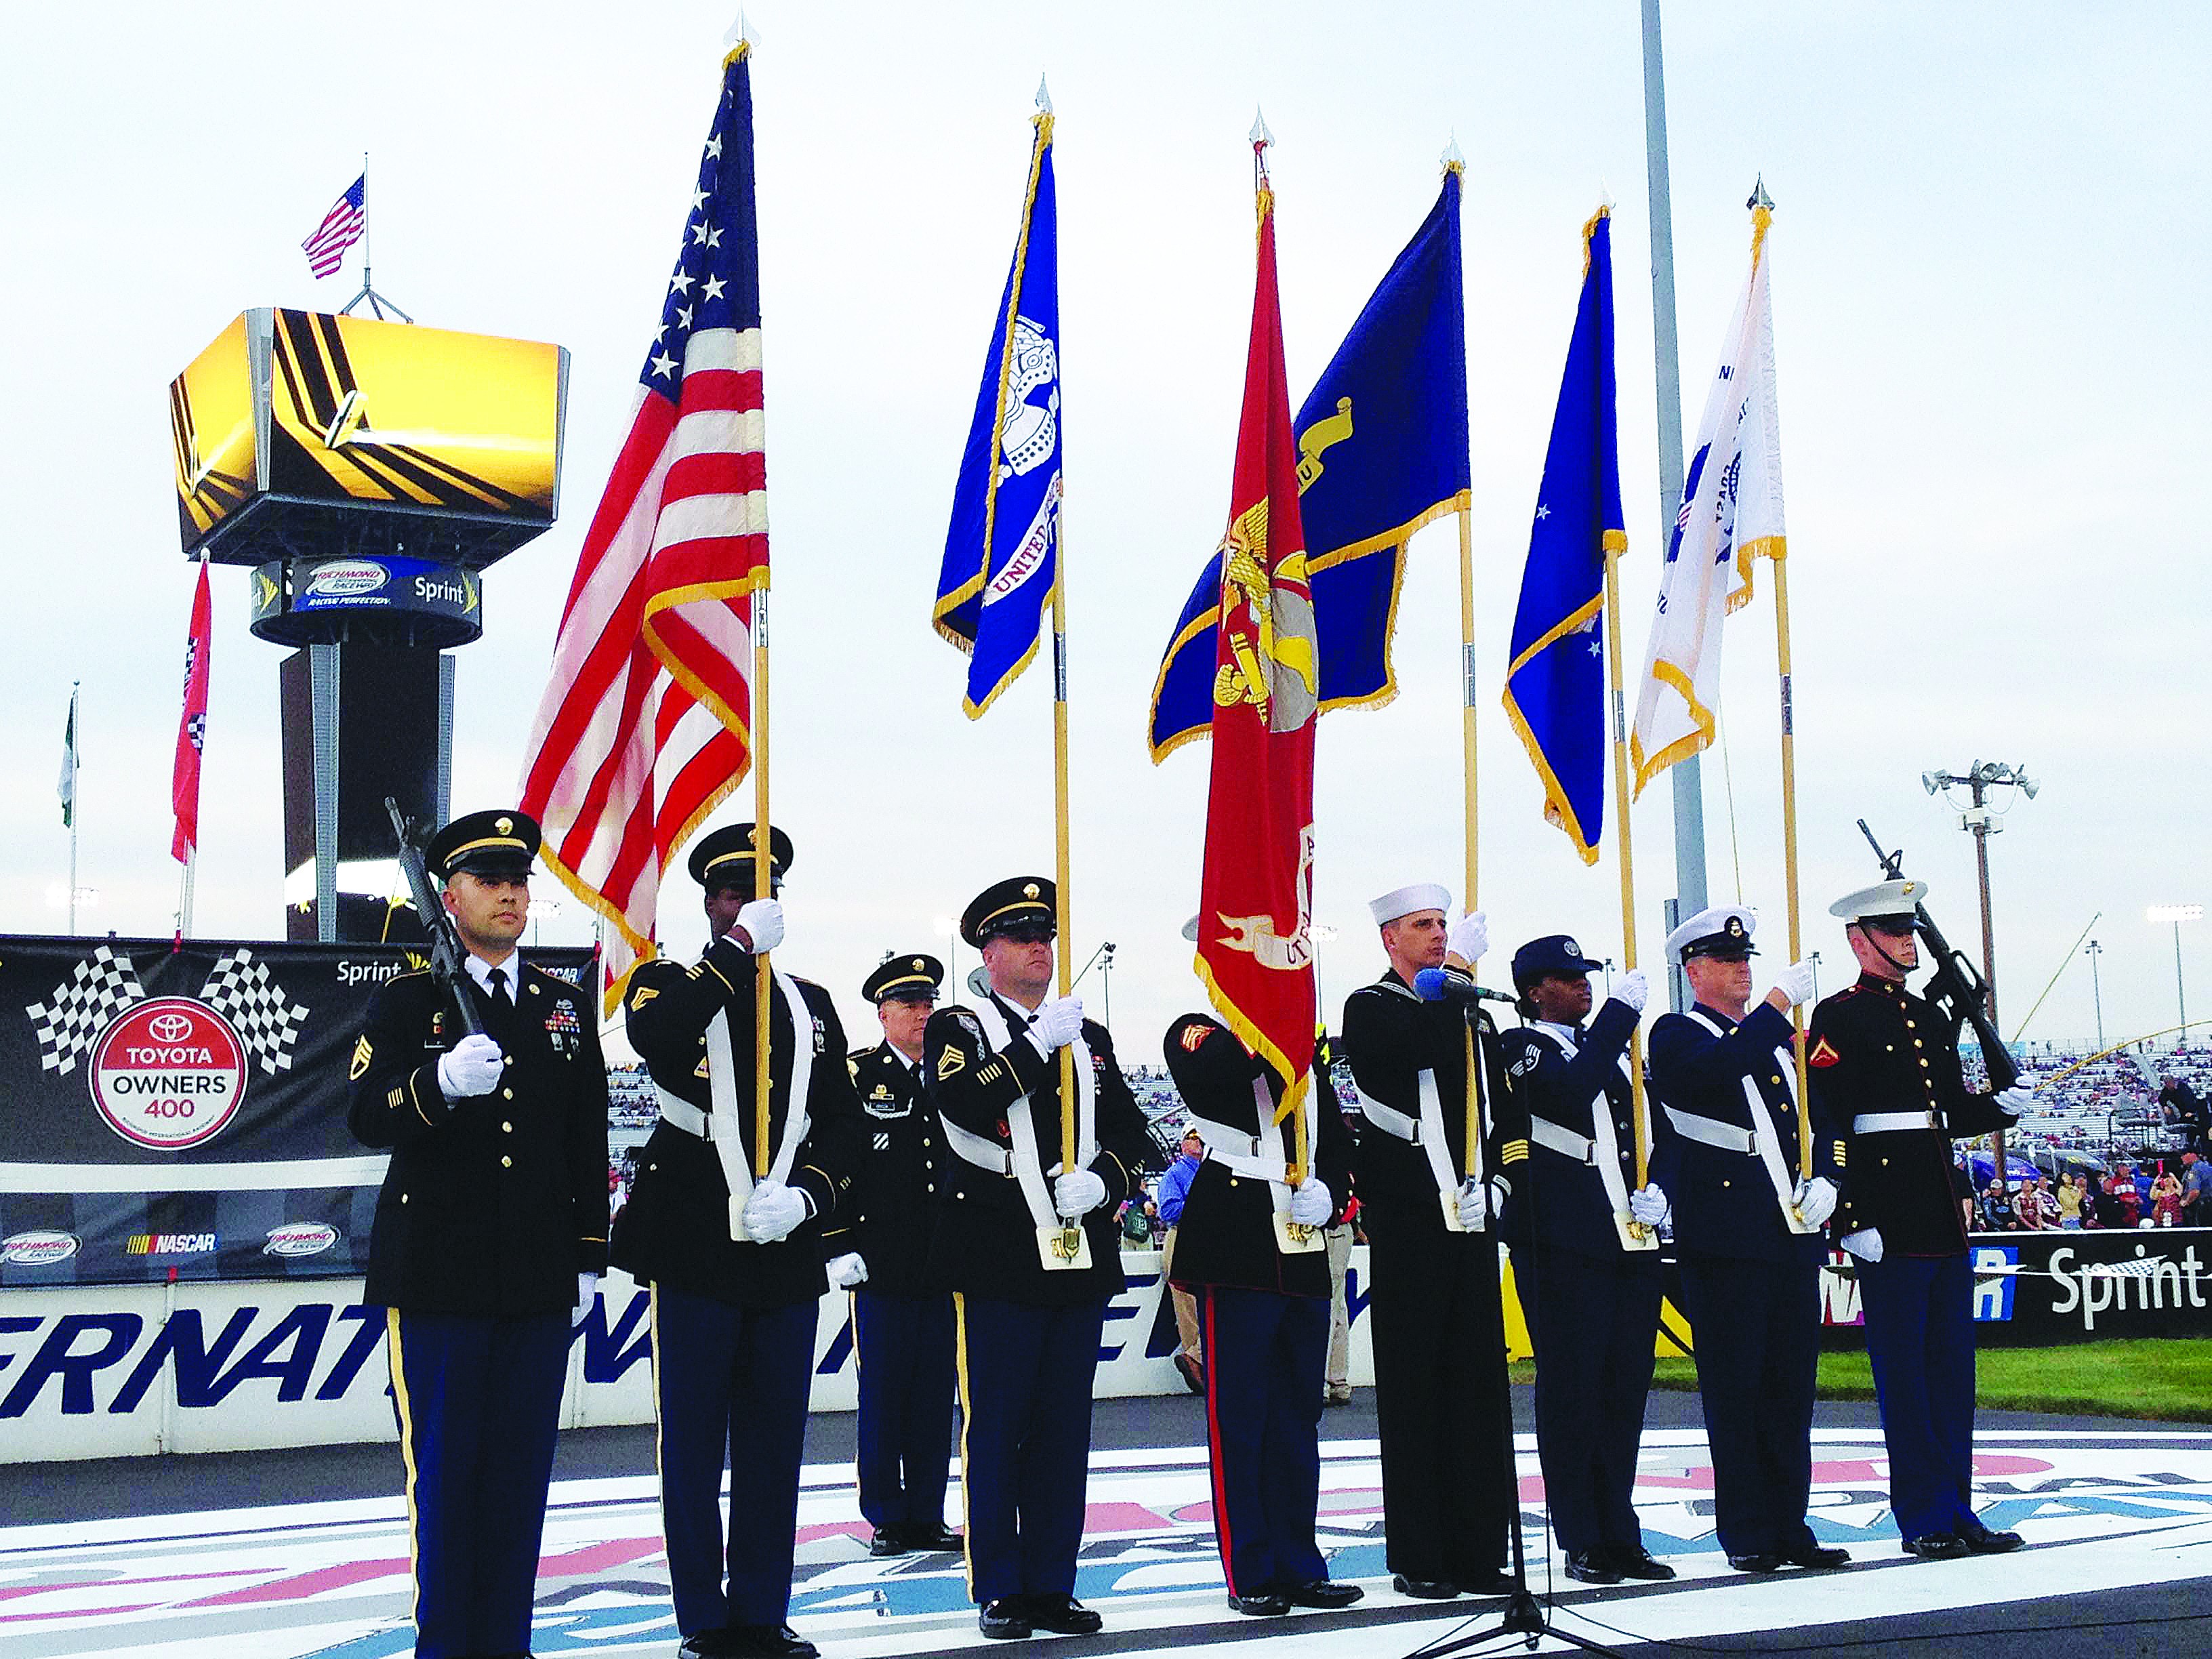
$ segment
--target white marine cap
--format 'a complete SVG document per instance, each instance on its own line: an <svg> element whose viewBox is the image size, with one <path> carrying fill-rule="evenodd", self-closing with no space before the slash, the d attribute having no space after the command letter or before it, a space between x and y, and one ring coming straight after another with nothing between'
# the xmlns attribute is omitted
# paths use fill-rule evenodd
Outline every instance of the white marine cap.
<svg viewBox="0 0 2212 1659"><path fill-rule="evenodd" d="M1449 913L1451 904L1450 890L1436 884L1422 883L1407 885L1370 900L1370 910L1376 925L1385 925L1411 914L1431 909Z"/></svg>
<svg viewBox="0 0 2212 1659"><path fill-rule="evenodd" d="M1850 923L1896 918L1905 926L1891 931L1904 931L1913 921L1915 908L1923 903L1929 889L1925 882L1899 878L1849 893L1829 906L1830 914Z"/></svg>
<svg viewBox="0 0 2212 1659"><path fill-rule="evenodd" d="M1664 948L1668 956L1685 962L1693 956L1746 957L1758 953L1749 942L1756 927L1756 912L1743 906L1715 906L1701 910L1681 923L1668 935Z"/></svg>

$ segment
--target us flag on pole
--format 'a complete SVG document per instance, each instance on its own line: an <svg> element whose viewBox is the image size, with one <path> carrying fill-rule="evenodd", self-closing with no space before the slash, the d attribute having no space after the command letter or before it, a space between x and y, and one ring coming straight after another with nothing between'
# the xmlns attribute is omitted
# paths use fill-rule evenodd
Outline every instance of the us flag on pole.
<svg viewBox="0 0 2212 1659"><path fill-rule="evenodd" d="M208 708L211 616L208 563L203 554L191 614L180 719L173 769L173 803L175 822L171 853L180 862L188 862L198 844L201 769Z"/></svg>
<svg viewBox="0 0 2212 1659"><path fill-rule="evenodd" d="M722 88L660 315L643 368L633 421L580 553L524 773L520 805L544 828L543 857L560 879L611 925L607 958L610 1012L635 962L650 954L660 877L683 844L748 772L752 594L769 579L749 47L741 43L725 61Z"/></svg>
<svg viewBox="0 0 2212 1659"><path fill-rule="evenodd" d="M335 202L315 232L301 244L315 278L325 277L339 270L346 251L363 236L365 230L365 173L360 177Z"/></svg>

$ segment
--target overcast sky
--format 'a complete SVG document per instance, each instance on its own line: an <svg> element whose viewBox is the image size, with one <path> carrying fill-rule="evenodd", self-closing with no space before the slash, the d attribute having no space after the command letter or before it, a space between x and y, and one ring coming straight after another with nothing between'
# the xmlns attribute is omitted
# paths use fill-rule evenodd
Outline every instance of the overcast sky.
<svg viewBox="0 0 2212 1659"><path fill-rule="evenodd" d="M929 608L956 467L1002 281L1028 153L1028 113L1041 70L1058 108L1078 958L1118 944L1111 1013L1125 1059L1158 1062L1158 1033L1201 994L1176 932L1195 902L1206 757L1144 750L1145 707L1178 608L1224 525L1251 292L1249 156L1243 139L1264 104L1278 190L1284 323L1293 381L1308 386L1435 197L1438 155L1454 133L1468 160L1464 202L1480 669L1482 898L1500 982L1511 946L1566 929L1600 957L1620 955L1617 884L1540 818L1540 789L1496 700L1582 258L1578 228L1602 194L1614 198L1628 653L1640 660L1660 561L1638 9L1631 0L1541 5L794 6L763 0L753 19L775 628L775 816L795 837L787 955L836 993L857 1035L873 1032L857 983L884 951L933 947L983 884L1052 865L1048 675L1033 671L979 724L959 708L963 660L929 630ZM2206 901L2206 112L2201 82L2212 26L2200 7L1675 4L1666 52L1686 425L1692 426L1748 254L1748 191L1762 173L1778 207L1772 240L1809 941L1826 989L1848 955L1825 906L1877 876L1852 819L1863 814L1936 886L1934 908L1956 939L1978 936L1971 842L1918 776L1980 758L2025 763L2044 789L1991 844L2001 987L2008 1035L2064 963L2029 1037L2091 1035L2087 963L2067 954L2100 910L2105 1024L2112 1041L2175 1023L2172 932L2146 905ZM509 804L578 544L629 412L643 348L657 321L719 76L725 4L46 6L13 13L0 134L8 315L0 453L11 603L0 734L0 928L60 932L69 842L52 793L70 681L82 680L82 879L88 927L161 935L171 929L177 867L167 860L169 766L191 569L179 555L164 392L170 379L242 308L337 307L359 286L359 257L317 283L298 247L369 152L377 285L427 325L556 341L572 352L561 521L487 580L483 640L460 652L456 809ZM1316 919L1340 936L1324 948L1331 1007L1380 967L1364 901L1461 868L1456 543L1448 521L1415 542L1393 706L1326 718L1320 728ZM244 572L217 570L198 932L272 938L282 931L276 648L247 633ZM1760 601L1730 622L1723 757L1705 769L1711 885L1760 908L1778 967L1783 923L1772 606ZM1674 886L1668 789L1649 791L1635 816L1642 951L1648 964ZM689 884L671 883L662 927L672 950L696 950L705 933ZM2212 1015L2212 921L2181 930L2200 1015ZM570 899L544 937L588 936Z"/></svg>

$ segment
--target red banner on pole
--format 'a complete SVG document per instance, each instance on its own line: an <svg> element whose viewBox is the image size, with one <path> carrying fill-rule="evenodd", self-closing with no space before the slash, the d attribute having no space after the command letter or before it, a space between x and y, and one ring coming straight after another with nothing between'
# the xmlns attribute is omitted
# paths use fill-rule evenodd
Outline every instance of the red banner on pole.
<svg viewBox="0 0 2212 1659"><path fill-rule="evenodd" d="M174 815L172 854L179 862L187 862L198 845L201 769L208 708L210 652L211 639L211 605L207 561L202 556L191 616L181 713L173 768L173 807Z"/></svg>

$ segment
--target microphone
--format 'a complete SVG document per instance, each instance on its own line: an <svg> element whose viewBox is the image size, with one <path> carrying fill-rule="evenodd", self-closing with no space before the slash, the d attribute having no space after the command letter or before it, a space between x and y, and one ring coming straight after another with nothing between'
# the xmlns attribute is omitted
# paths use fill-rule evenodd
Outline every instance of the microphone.
<svg viewBox="0 0 2212 1659"><path fill-rule="evenodd" d="M1464 978L1454 976L1440 968L1419 969L1415 977L1413 988L1424 1001L1471 1003L1487 1000L1513 1006L1518 1002L1515 996L1479 986Z"/></svg>

